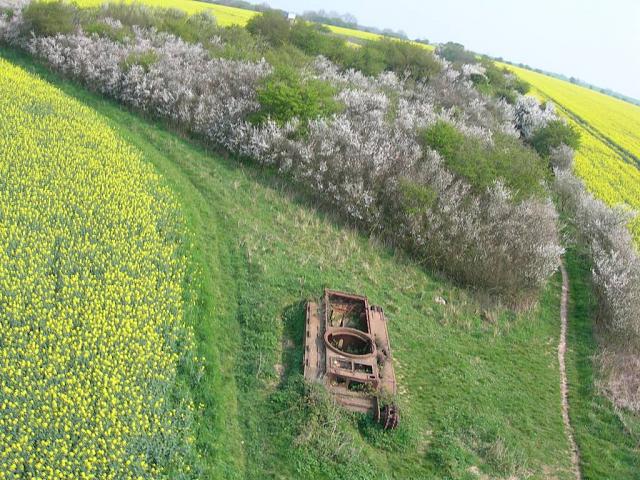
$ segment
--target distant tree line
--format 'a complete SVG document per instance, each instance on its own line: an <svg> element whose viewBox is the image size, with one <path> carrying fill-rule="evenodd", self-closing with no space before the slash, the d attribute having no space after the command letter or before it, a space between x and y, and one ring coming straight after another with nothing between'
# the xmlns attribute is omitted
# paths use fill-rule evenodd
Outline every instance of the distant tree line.
<svg viewBox="0 0 640 480"><path fill-rule="evenodd" d="M349 13L342 14L332 11L327 12L322 9L317 11L306 11L300 16L306 20L318 23L354 29L377 34L403 39L408 39L407 34L401 30L395 30L386 28L382 29L376 27L360 25L355 16Z"/></svg>
<svg viewBox="0 0 640 480"><path fill-rule="evenodd" d="M300 15L300 18L317 23L353 29L403 39L408 39L407 35L404 31L385 28L383 29L375 27L360 25L355 16L349 13L342 14L334 11L326 11L321 9L317 11L309 10ZM243 0L202 0L208 3L218 4L255 11L262 12L269 10L280 11L283 15L288 13L280 9L271 8L267 3L256 4Z"/></svg>

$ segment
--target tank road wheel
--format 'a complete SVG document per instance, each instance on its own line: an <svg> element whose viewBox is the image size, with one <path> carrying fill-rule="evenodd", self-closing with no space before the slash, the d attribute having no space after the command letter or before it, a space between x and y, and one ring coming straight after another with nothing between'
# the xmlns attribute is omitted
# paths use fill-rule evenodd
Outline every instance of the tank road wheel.
<svg viewBox="0 0 640 480"><path fill-rule="evenodd" d="M399 411L398 407L394 404L392 404L383 406L381 413L381 422L384 429L394 429L398 426L399 422Z"/></svg>
<svg viewBox="0 0 640 480"><path fill-rule="evenodd" d="M399 422L399 410L396 404L394 403L392 404L388 404L381 407L378 403L376 406L375 413L374 417L376 422L380 423L385 430L394 429L398 426Z"/></svg>

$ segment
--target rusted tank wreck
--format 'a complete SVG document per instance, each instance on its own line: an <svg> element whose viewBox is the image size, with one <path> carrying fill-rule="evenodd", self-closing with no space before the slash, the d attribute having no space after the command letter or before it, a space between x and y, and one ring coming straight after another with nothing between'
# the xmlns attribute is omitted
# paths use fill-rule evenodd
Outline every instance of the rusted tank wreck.
<svg viewBox="0 0 640 480"><path fill-rule="evenodd" d="M307 380L321 382L334 397L339 404L352 411L370 413L380 422L385 429L395 428L399 421L399 414L395 399L397 388L385 315L381 307L370 305L366 297L326 289L320 302L308 302L306 309L306 319L304 361L304 375Z"/></svg>

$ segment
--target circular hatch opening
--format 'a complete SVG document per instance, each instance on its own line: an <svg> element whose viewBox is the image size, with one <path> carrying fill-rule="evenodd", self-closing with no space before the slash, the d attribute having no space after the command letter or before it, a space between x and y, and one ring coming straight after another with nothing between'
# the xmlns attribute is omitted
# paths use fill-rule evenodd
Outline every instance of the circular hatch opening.
<svg viewBox="0 0 640 480"><path fill-rule="evenodd" d="M325 342L328 348L348 357L358 357L367 356L373 354L375 349L374 345L369 336L355 329L343 328L338 329L334 329L325 335Z"/></svg>

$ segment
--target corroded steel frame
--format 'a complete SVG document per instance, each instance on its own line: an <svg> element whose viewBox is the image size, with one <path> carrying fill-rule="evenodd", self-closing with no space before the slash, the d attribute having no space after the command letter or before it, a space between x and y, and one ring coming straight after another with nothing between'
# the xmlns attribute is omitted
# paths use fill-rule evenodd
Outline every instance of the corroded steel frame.
<svg viewBox="0 0 640 480"><path fill-rule="evenodd" d="M370 305L367 297L326 289L320 303L308 302L306 309L306 315L304 359L304 375L307 380L321 382L340 404L351 411L371 413L387 428L394 428L400 420L396 404L383 404L381 398L394 399L397 392L397 386L385 315L382 308ZM345 321L344 310L347 305L352 305L350 312L357 309L359 313L359 328L347 325L333 323L333 313L343 311L341 323ZM360 346L362 351L352 352L343 347L343 342Z"/></svg>

